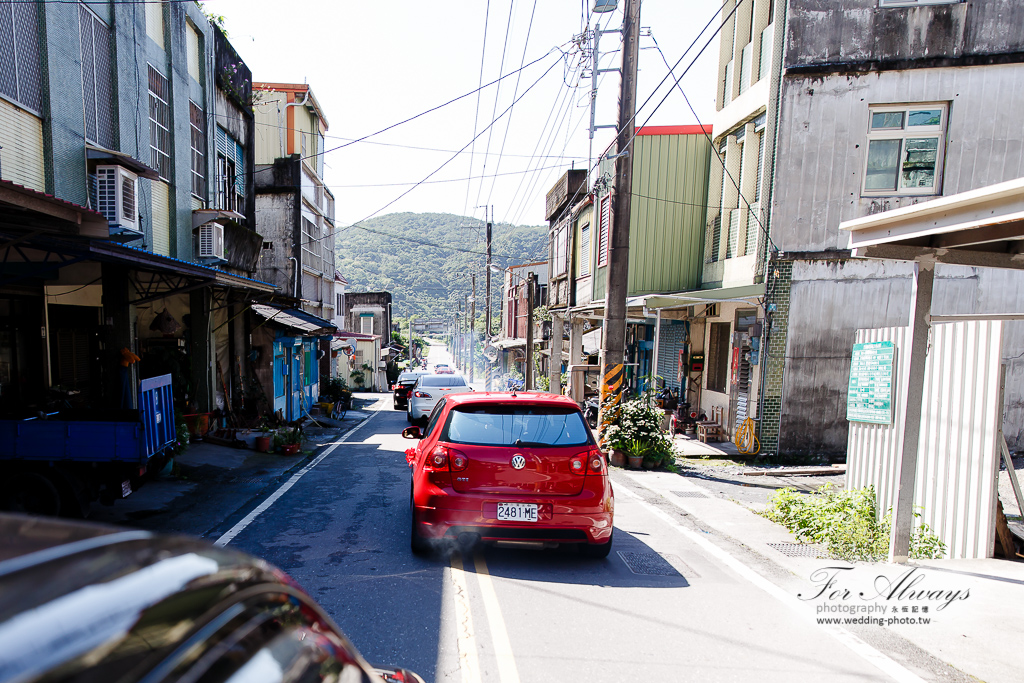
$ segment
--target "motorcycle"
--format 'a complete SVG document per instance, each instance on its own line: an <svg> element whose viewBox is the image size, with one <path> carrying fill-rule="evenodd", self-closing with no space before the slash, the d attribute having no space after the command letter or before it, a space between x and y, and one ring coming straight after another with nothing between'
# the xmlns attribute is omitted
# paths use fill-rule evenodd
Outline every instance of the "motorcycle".
<svg viewBox="0 0 1024 683"><path fill-rule="evenodd" d="M695 433L697 424L699 422L708 420L705 411L691 410L691 403L686 401L679 403L673 412L670 419L670 433L673 435L687 433Z"/></svg>
<svg viewBox="0 0 1024 683"><path fill-rule="evenodd" d="M599 400L597 396L594 396L587 399L584 404L583 413L587 422L592 428L596 429L598 424L599 404Z"/></svg>

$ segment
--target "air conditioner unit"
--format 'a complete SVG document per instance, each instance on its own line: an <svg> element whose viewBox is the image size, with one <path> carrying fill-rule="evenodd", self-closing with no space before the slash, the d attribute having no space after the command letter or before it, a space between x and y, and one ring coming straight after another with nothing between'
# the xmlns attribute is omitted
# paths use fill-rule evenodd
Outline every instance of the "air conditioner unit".
<svg viewBox="0 0 1024 683"><path fill-rule="evenodd" d="M108 220L112 233L125 233L142 234L138 213L137 198L137 175L120 166L114 165L101 165L96 167L97 187L97 209Z"/></svg>
<svg viewBox="0 0 1024 683"><path fill-rule="evenodd" d="M224 261L225 247L224 226L217 222L212 221L201 224L196 230L196 257L200 259Z"/></svg>

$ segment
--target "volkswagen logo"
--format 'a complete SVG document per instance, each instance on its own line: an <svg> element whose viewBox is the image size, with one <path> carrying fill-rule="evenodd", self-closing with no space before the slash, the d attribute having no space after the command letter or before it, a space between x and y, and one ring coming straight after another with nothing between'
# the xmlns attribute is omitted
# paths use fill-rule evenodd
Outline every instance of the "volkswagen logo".
<svg viewBox="0 0 1024 683"><path fill-rule="evenodd" d="M514 469L519 470L523 469L526 464L526 460L524 456L518 454L513 457L511 461L511 465Z"/></svg>

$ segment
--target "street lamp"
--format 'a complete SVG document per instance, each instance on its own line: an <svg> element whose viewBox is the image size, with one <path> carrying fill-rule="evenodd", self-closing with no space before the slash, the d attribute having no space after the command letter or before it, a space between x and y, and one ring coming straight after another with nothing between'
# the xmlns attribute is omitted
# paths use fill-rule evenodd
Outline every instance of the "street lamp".
<svg viewBox="0 0 1024 683"><path fill-rule="evenodd" d="M526 342L526 362L524 388L528 391L533 388L533 320L534 294L536 278L536 273L530 271L526 279L513 272L510 268L503 269L493 264L489 268L496 272L506 272L512 277L527 283L527 319Z"/></svg>

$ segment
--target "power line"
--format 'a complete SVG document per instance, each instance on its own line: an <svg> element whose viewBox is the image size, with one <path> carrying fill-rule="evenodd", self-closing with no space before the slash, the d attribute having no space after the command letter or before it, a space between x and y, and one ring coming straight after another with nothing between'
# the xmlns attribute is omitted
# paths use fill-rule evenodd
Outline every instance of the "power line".
<svg viewBox="0 0 1024 683"><path fill-rule="evenodd" d="M703 133L712 149L722 165L724 174L737 190L739 201L746 204L749 213L757 223L759 229L765 236L768 245L777 249L768 229L761 220L757 212L752 211L750 203L743 194L738 182L728 169L725 158L714 144L710 135L705 129L689 99L677 79L675 84L698 124L702 126ZM652 33L652 39L658 52L662 57L667 68L668 62ZM713 207L709 205L708 208L717 208L721 211L727 207L723 205ZM756 178L755 183L761 183L761 178ZM732 87L730 84L726 84L726 88Z"/></svg>
<svg viewBox="0 0 1024 683"><path fill-rule="evenodd" d="M443 103L369 134L353 140L342 145L313 154L300 157L301 160L311 159L317 156L340 150L355 144L359 143L427 115L472 95L481 90L497 83L544 60L554 52L561 52L561 45L552 48L546 53L518 70L505 74L477 89L451 99ZM259 169L255 172L271 170L272 166L263 169ZM464 147L459 153L465 150Z"/></svg>
<svg viewBox="0 0 1024 683"><path fill-rule="evenodd" d="M512 112L510 112L506 125L501 147L498 156L496 163L495 176L498 175L497 170L500 166L504 152L512 122ZM534 0L521 60L521 67L525 62L527 52L536 10L537 0ZM492 181L486 204L490 204L496 183ZM517 77L513 97L517 96L521 74Z"/></svg>
<svg viewBox="0 0 1024 683"><path fill-rule="evenodd" d="M461 178L425 181L398 183L370 184L346 185L326 185L324 186L332 189L345 188L369 188L403 186L407 186L421 184L438 184L469 181L481 179L482 180L499 176L520 175L535 172L539 170L545 170L559 168L565 168L567 164L563 163L543 167L536 169L528 169L520 171L514 171ZM467 227L481 228L479 227L485 227L481 224Z"/></svg>
<svg viewBox="0 0 1024 683"><path fill-rule="evenodd" d="M507 53L508 41L511 30L515 0L511 0L508 21L507 19L506 29L501 59L498 72L501 73L504 68L504 64ZM495 92L494 105L492 111L492 119L494 119L496 114L500 95L501 86L499 85ZM485 148L489 154L491 142L493 134L493 127L488 132L487 144ZM479 206L483 183L478 184L478 192L475 203ZM485 156L483 169L482 173L486 174L487 164L487 159Z"/></svg>
<svg viewBox="0 0 1024 683"><path fill-rule="evenodd" d="M345 229L357 228L366 231L412 242L417 242L440 248L451 248L457 251L486 255L483 251L452 247L446 247L410 238L397 236L383 231L375 231L360 224L374 217L398 201L431 178L435 174L441 170L472 144L472 142L485 132L489 130L519 101L523 98L539 83L547 76L558 62L556 61L515 100L496 118L482 131L477 134L473 139L419 182L383 206L359 221L345 227ZM333 230L327 234L315 239L302 243L302 246L319 242L334 235L337 230Z"/></svg>
<svg viewBox="0 0 1024 683"><path fill-rule="evenodd" d="M490 0L487 0L480 64L480 71L479 80L482 85L484 70L489 19ZM478 87L474 121L473 143L471 147L470 157L469 174L471 177L473 170L475 148L479 119L479 111L481 95ZM468 199L472 183L468 181L466 189L466 195L464 203L463 215L465 215L468 209Z"/></svg>

